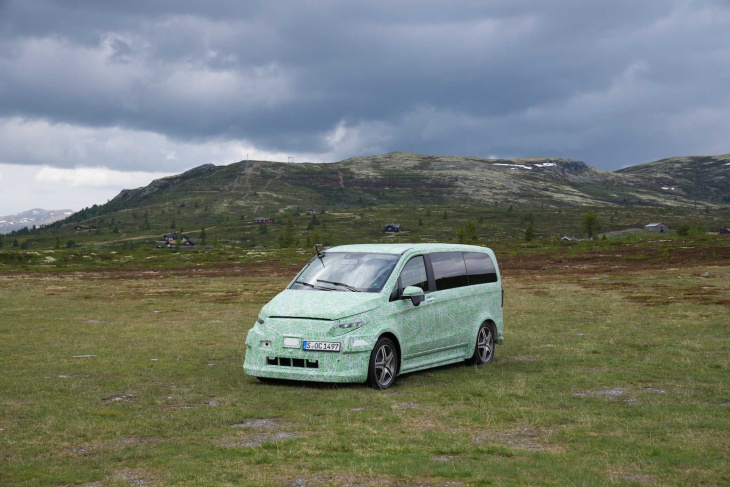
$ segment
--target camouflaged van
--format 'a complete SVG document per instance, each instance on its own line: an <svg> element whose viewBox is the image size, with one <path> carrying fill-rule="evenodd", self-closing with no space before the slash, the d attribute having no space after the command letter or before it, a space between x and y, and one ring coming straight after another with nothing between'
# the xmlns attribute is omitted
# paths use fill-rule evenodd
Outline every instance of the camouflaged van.
<svg viewBox="0 0 730 487"><path fill-rule="evenodd" d="M503 343L503 289L495 256L491 249L477 246L442 244L377 244L373 245L349 245L330 248L313 258L284 290L263 307L256 323L247 336L244 372L263 380L268 378L333 382L366 382L375 388L386 389L392 385L397 375L466 360L474 364L489 364L494 358L495 344Z"/></svg>

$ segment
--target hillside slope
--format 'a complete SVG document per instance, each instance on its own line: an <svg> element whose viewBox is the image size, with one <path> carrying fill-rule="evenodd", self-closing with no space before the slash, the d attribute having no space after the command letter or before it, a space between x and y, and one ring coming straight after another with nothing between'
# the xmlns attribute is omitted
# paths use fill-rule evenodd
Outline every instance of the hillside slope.
<svg viewBox="0 0 730 487"><path fill-rule="evenodd" d="M661 221L675 228L677 224L704 220L714 230L728 225L729 208L722 198L729 192L724 178L730 166L711 165L708 170L683 169L694 161L660 161L632 170L613 172L599 170L579 161L546 158L496 159L425 155L398 152L382 155L354 158L330 164L243 161L224 166L207 164L175 176L159 179L142 188L126 190L104 205L92 206L46 228L14 235L40 246L119 245L155 247L165 233L181 229L199 244L205 227L208 245L219 241L242 246L279 245L284 241L339 243L382 241L452 241L465 224L475 225L479 238L523 239L526 226L532 223L538 236L581 235L583 214L589 209L597 211L606 231L642 227L650 221ZM399 235L386 235L381 231L387 222L401 223L407 231ZM275 217L277 225L256 225L255 217ZM77 222L91 228L74 230Z"/></svg>
<svg viewBox="0 0 730 487"><path fill-rule="evenodd" d="M730 154L713 156L674 157L621 169L617 173L623 175L637 176L648 186L652 184L669 194L676 194L706 202L719 203L725 203L730 202Z"/></svg>
<svg viewBox="0 0 730 487"><path fill-rule="evenodd" d="M669 177L659 180L653 172L609 172L596 169L582 162L563 159L533 158L502 160L447 156L431 156L397 152L383 155L357 158L329 164L244 161L225 166L204 165L177 176L154 181L147 187L124 191L102 208L106 212L171 201L214 198L221 205L221 199L231 206L245 211L252 216L289 207L373 205L384 203L438 203L444 201L467 200L493 206L546 207L624 205L675 206L693 205L695 200L720 204L727 189L717 177L711 198L706 198L705 183L701 180L693 182L685 177L674 182L675 191L662 189L669 181Z"/></svg>

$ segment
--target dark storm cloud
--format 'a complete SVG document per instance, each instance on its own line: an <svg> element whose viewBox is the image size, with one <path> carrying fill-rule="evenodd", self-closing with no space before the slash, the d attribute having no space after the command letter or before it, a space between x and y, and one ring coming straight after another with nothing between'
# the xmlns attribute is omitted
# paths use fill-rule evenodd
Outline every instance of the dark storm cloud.
<svg viewBox="0 0 730 487"><path fill-rule="evenodd" d="M730 127L730 9L726 2L668 1L415 1L371 2L311 1L275 2L128 1L124 2L24 0L0 3L0 117L16 121L38 120L77 127L151 132L175 141L204 144L241 141L262 151L307 154L328 160L391 150L406 150L424 153L513 156L545 155L578 158L607 169L672 155L730 152L727 134ZM19 150L1 155L4 162L39 164L39 157L24 156ZM106 164L121 169L148 164L111 155ZM74 165L77 158L60 156L57 165Z"/></svg>

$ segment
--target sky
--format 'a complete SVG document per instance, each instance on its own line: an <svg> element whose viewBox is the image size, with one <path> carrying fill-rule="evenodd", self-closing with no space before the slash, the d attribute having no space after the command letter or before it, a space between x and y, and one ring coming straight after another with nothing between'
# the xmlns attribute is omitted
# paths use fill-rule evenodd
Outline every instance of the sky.
<svg viewBox="0 0 730 487"><path fill-rule="evenodd" d="M674 156L730 153L730 1L644 0L515 0L265 1L135 0L102 3L97 0L0 0L0 216L36 207L74 210L108 201L122 189L142 186L157 178L207 163L226 164L246 159L325 162L394 151L486 157L567 157L607 170Z"/></svg>

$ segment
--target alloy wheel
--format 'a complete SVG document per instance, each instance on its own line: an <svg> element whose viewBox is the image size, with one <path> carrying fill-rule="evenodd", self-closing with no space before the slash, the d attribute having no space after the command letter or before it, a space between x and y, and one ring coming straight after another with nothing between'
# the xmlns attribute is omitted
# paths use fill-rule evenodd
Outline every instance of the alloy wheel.
<svg viewBox="0 0 730 487"><path fill-rule="evenodd" d="M393 381L395 374L395 358L396 354L391 345L386 343L381 346L376 353L375 360L375 378L379 386L385 388Z"/></svg>
<svg viewBox="0 0 730 487"><path fill-rule="evenodd" d="M479 354L480 360L483 364L484 363L488 362L491 358L493 351L493 343L491 330L485 326L480 329L478 337L477 346L477 350Z"/></svg>

